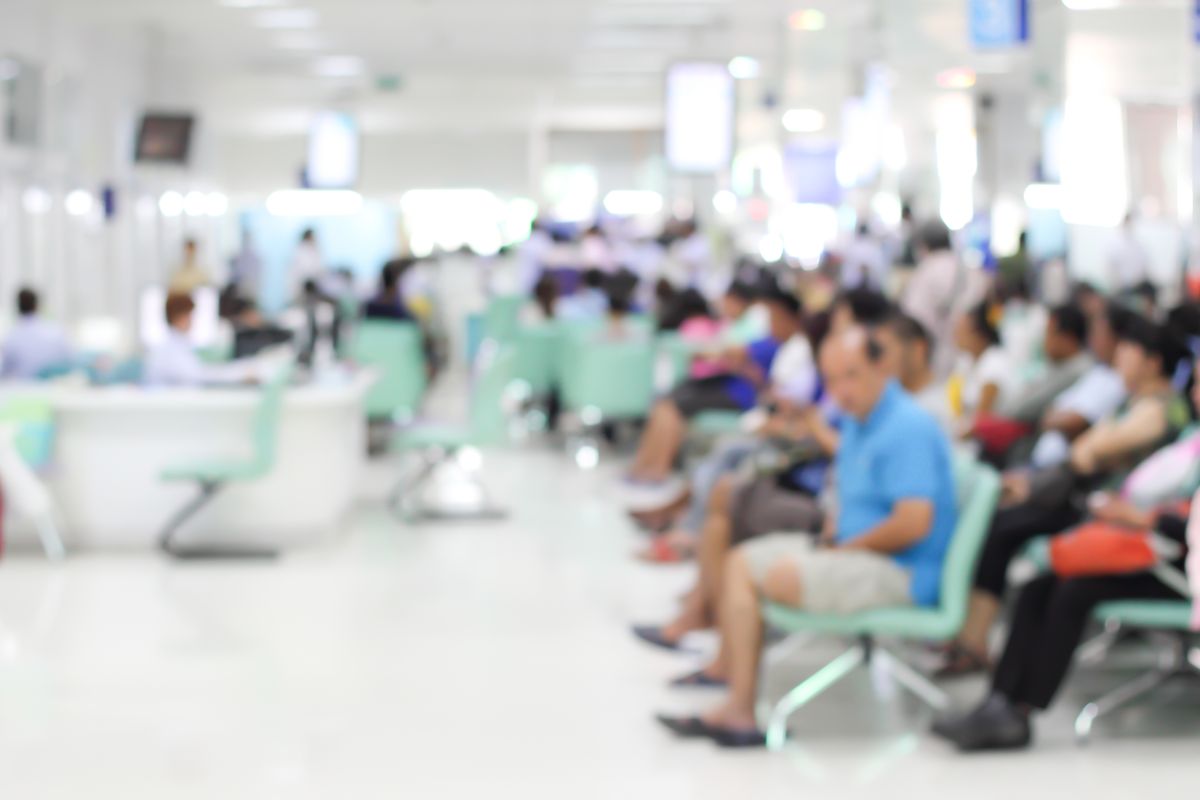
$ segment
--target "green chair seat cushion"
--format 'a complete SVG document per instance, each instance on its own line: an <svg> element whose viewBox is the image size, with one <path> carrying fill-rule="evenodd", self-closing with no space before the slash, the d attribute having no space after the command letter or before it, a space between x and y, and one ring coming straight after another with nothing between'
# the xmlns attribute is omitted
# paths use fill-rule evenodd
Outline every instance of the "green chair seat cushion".
<svg viewBox="0 0 1200 800"><path fill-rule="evenodd" d="M170 467L161 473L161 480L172 482L190 481L195 482L222 482L251 480L265 475L268 470L253 461L211 461Z"/></svg>
<svg viewBox="0 0 1200 800"><path fill-rule="evenodd" d="M740 431L741 427L742 412L734 411L705 411L695 416L690 423L689 429L693 434L710 435L721 435Z"/></svg>
<svg viewBox="0 0 1200 800"><path fill-rule="evenodd" d="M881 609L846 615L809 613L783 605L767 603L763 606L765 621L772 627L787 633L810 632L844 635L866 635L937 641L947 641L956 635L960 626L959 620L937 608L902 607Z"/></svg>
<svg viewBox="0 0 1200 800"><path fill-rule="evenodd" d="M460 448L472 444L473 438L470 431L464 427L449 425L429 424L431 425L418 425L402 431L397 435L396 442L397 446L402 449L421 449L438 447L448 449Z"/></svg>
<svg viewBox="0 0 1200 800"><path fill-rule="evenodd" d="M1114 620L1128 626L1137 627L1185 631L1190 630L1192 609L1190 601L1152 600L1128 600L1111 602L1100 605L1095 612L1095 617L1103 621Z"/></svg>

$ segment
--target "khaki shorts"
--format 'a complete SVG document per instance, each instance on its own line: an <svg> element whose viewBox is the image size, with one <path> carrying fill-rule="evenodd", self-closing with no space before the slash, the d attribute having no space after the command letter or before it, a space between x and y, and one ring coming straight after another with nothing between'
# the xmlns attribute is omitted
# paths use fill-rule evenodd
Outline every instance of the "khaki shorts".
<svg viewBox="0 0 1200 800"><path fill-rule="evenodd" d="M821 549L808 534L774 534L747 542L739 547L748 564L756 586L761 587L770 569L782 560L796 565L801 583L801 610L815 613L848 614L879 608L911 605L911 574L887 556L867 551Z"/></svg>

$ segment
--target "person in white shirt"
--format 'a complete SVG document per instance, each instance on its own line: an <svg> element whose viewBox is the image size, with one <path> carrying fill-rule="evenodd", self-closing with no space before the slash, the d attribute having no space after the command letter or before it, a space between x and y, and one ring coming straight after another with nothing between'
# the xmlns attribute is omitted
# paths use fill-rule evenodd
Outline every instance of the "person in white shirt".
<svg viewBox="0 0 1200 800"><path fill-rule="evenodd" d="M7 379L30 380L38 378L45 370L69 364L73 357L72 349L66 335L60 327L43 319L38 315L39 297L32 289L23 288L17 294L17 307L19 318L5 342L0 367L0 377Z"/></svg>
<svg viewBox="0 0 1200 800"><path fill-rule="evenodd" d="M292 303L299 303L305 298L304 286L310 281L320 285L324 264L314 230L308 227L302 234L289 267L288 278L290 289L288 300Z"/></svg>
<svg viewBox="0 0 1200 800"><path fill-rule="evenodd" d="M884 291L887 287L887 263L882 245L872 237L868 225L864 223L858 227L856 234L843 249L841 271L841 284L843 289L871 288L877 291Z"/></svg>
<svg viewBox="0 0 1200 800"><path fill-rule="evenodd" d="M245 383L253 380L252 361L237 361L223 365L212 365L204 363L197 354L189 336L196 303L186 294L170 293L166 299L165 314L168 327L166 337L146 354L143 371L143 382L147 387L166 388L193 388L209 384L224 384Z"/></svg>
<svg viewBox="0 0 1200 800"><path fill-rule="evenodd" d="M183 250L183 261L173 274L169 284L169 291L184 294L190 294L203 287L213 285L213 280L209 271L200 262L198 252L198 245L195 239L189 238L184 241Z"/></svg>
<svg viewBox="0 0 1200 800"><path fill-rule="evenodd" d="M1128 214L1114 239L1108 255L1108 273L1110 293L1114 296L1130 292L1149 281L1149 258L1144 248L1135 236L1133 214Z"/></svg>
<svg viewBox="0 0 1200 800"><path fill-rule="evenodd" d="M963 434L968 434L979 418L993 414L1000 405L1006 401L1013 379L1013 367L1000 342L999 333L989 317L989 308L985 303L958 317L955 329L955 340L962 356L957 373L961 380L960 401L961 405L960 416Z"/></svg>

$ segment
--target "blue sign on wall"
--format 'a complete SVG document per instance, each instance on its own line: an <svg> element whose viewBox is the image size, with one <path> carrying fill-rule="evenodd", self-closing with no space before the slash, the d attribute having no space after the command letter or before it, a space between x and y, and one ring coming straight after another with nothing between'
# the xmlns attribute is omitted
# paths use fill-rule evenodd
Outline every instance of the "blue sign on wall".
<svg viewBox="0 0 1200 800"><path fill-rule="evenodd" d="M1012 47L1024 44L1029 41L1029 0L969 0L969 22L972 47L984 49Z"/></svg>

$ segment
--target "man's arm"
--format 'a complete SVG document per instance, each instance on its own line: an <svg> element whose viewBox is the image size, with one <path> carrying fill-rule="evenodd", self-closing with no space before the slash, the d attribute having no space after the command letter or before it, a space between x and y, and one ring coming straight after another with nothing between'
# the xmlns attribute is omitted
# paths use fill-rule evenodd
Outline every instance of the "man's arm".
<svg viewBox="0 0 1200 800"><path fill-rule="evenodd" d="M852 541L839 545L839 549L856 550L866 550L886 554L901 552L910 548L925 538L930 532L933 523L934 511L932 502L923 498L901 499L893 505L892 514L876 526Z"/></svg>
<svg viewBox="0 0 1200 800"><path fill-rule="evenodd" d="M1163 436L1167 426L1167 420L1162 406L1155 402L1140 402L1120 419L1106 424L1098 425L1076 441L1071 450L1071 464L1080 474L1089 475L1107 463L1116 460L1128 453L1150 445Z"/></svg>
<svg viewBox="0 0 1200 800"><path fill-rule="evenodd" d="M1068 440L1072 440L1082 434L1091 425L1091 421L1086 417L1074 411L1064 409L1060 410L1050 409L1042 419L1042 431L1056 431L1063 434Z"/></svg>

